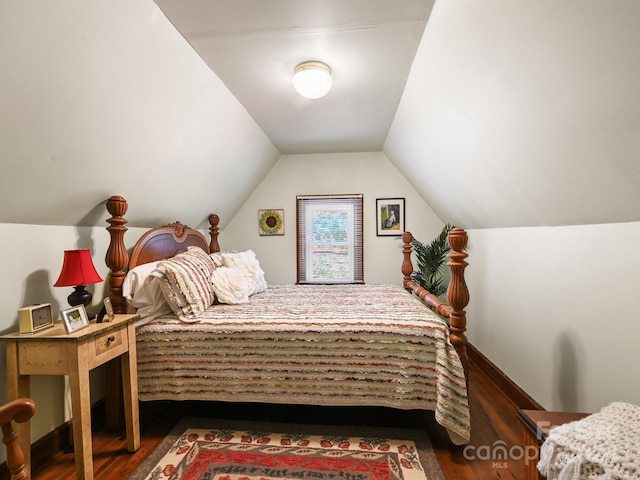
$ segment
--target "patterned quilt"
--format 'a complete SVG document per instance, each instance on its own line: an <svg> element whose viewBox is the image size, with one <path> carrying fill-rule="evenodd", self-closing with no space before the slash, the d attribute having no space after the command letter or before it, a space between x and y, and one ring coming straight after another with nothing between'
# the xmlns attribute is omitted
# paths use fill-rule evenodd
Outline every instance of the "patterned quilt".
<svg viewBox="0 0 640 480"><path fill-rule="evenodd" d="M468 442L470 429L469 410L465 378L460 360L450 341L447 325L418 299L397 286L383 285L270 285L265 292L250 297L249 303L237 305L212 305L197 323L185 323L170 315L137 328L137 343L139 394L141 400L179 399L345 406L381 406L402 409L434 410L437 421L448 430L451 439L456 445Z"/></svg>

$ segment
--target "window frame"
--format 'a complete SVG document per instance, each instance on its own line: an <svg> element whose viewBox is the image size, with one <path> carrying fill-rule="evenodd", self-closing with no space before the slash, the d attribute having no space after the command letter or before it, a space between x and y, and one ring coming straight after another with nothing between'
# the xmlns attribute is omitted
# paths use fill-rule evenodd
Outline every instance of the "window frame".
<svg viewBox="0 0 640 480"><path fill-rule="evenodd" d="M297 284L364 284L364 260L363 256L364 252L363 243L364 232L363 223L363 194L346 194L344 195L297 195L296 200L296 230ZM350 211L350 223L348 235L351 239L349 246L351 250L350 276L349 280L331 279L313 280L310 276L309 259L308 250L315 242L310 241L312 229L310 230L311 225L307 220L311 217L310 213L318 207L326 205L340 207L335 210L343 209L347 206Z"/></svg>

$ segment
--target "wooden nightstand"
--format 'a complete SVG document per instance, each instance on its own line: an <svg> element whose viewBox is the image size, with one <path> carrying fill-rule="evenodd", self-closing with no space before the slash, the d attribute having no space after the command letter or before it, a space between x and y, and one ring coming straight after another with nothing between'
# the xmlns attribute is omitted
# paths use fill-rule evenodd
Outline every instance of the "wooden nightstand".
<svg viewBox="0 0 640 480"><path fill-rule="evenodd" d="M89 371L119 356L121 362L125 409L125 420L128 451L135 452L140 446L135 334L134 321L138 319L138 315L116 315L115 320L107 323L92 323L86 328L67 334L62 323L58 323L46 330L30 335L11 334L0 337L7 345L7 378L8 400L30 396L30 375L69 375L72 406L74 444L77 479L93 480L93 471ZM30 429L29 422L16 425L20 446L25 454L25 465L30 471Z"/></svg>
<svg viewBox="0 0 640 480"><path fill-rule="evenodd" d="M569 422L580 420L590 414L584 413L562 412L553 412L542 410L519 410L517 413L519 420L524 424L525 428L524 440L525 452L528 452L528 447L534 447L536 452L539 454L539 447L546 439L551 429ZM525 480L536 480L543 478L537 470L538 456L531 458L527 455L525 455L527 462L525 466Z"/></svg>

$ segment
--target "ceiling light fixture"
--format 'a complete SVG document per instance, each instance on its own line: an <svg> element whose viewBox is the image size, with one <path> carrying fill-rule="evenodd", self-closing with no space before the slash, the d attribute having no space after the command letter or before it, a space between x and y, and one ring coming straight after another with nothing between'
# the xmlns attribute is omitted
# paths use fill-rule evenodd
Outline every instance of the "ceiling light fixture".
<svg viewBox="0 0 640 480"><path fill-rule="evenodd" d="M297 92L304 97L312 99L319 98L327 94L332 86L331 68L325 63L317 61L305 61L296 66L294 70L293 84Z"/></svg>

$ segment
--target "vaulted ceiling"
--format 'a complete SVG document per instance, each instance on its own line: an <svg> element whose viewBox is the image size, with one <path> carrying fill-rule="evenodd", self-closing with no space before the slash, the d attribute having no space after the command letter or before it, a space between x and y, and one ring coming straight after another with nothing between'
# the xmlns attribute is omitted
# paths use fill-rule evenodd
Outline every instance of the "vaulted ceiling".
<svg viewBox="0 0 640 480"><path fill-rule="evenodd" d="M282 154L381 151L392 121L416 52L434 0L404 0L397 2L386 0L155 0L166 16L255 119ZM324 98L311 100L298 95L292 85L293 67L306 60L322 61L330 65L334 82L332 90Z"/></svg>
<svg viewBox="0 0 640 480"><path fill-rule="evenodd" d="M267 0L106 0L94 2L71 0L64 5L29 0L3 2L0 24L0 162L0 223L95 225L103 221L103 200L114 193L126 196L137 209L129 215L130 225L146 226L190 212L192 226L202 226L210 205L218 205L223 218L230 219L283 153L383 151L442 219L470 228L601 223L640 221L640 29L640 3L634 0L603 2L599 0L498 0L480 5L473 0L363 0L359 1ZM334 89L322 100L304 100L292 92L290 74L297 61L322 59L334 69Z"/></svg>

